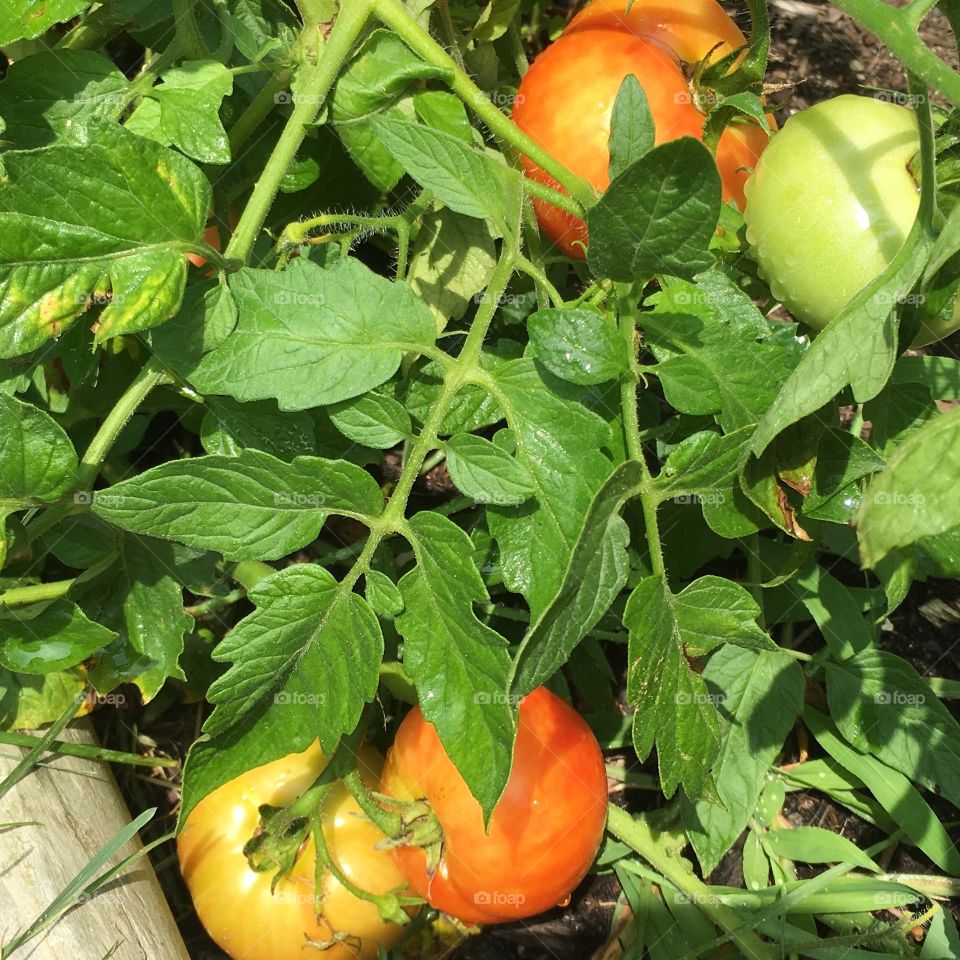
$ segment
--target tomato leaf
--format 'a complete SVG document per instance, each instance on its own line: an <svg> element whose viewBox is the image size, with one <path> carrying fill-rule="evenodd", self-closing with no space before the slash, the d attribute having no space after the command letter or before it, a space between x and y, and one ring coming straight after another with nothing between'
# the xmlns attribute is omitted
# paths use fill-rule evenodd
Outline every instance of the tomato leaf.
<svg viewBox="0 0 960 960"><path fill-rule="evenodd" d="M329 408L330 418L339 431L349 439L366 446L383 449L390 448L412 436L412 425L408 413L400 403L391 397L374 391L359 397L348 400Z"/></svg>
<svg viewBox="0 0 960 960"><path fill-rule="evenodd" d="M53 603L5 611L0 621L0 664L8 670L30 674L46 674L74 666L105 646L118 635L113 631L88 619L76 604L67 600L58 600Z"/></svg>
<svg viewBox="0 0 960 960"><path fill-rule="evenodd" d="M59 335L88 308L91 295L111 291L110 301L101 314L96 336L99 341L163 324L180 306L186 277L186 258L180 245L199 241L210 202L210 187L204 175L185 157L117 127L101 126L84 145L55 145L32 151L15 151L4 154L7 179L0 184L0 280L6 292L0 308L0 357L17 356L37 348Z"/></svg>
<svg viewBox="0 0 960 960"><path fill-rule="evenodd" d="M624 78L617 95L611 117L611 131L609 141L609 179L613 180L653 149L655 142L655 123L645 92L636 77L631 74Z"/></svg>
<svg viewBox="0 0 960 960"><path fill-rule="evenodd" d="M454 212L492 222L501 236L515 219L510 214L516 204L520 186L518 171L504 165L448 134L417 124L379 116L373 123L378 136L415 180Z"/></svg>
<svg viewBox="0 0 960 960"><path fill-rule="evenodd" d="M664 579L651 575L640 581L628 599L623 620L629 631L627 686L627 701L637 709L633 724L633 741L638 757L645 760L656 744L660 781L665 795L671 797L680 784L689 800L714 798L716 792L710 772L720 749L719 717L714 701L702 677L693 671L684 654L685 635L690 627L699 628L699 616L690 617L677 603Z"/></svg>
<svg viewBox="0 0 960 960"><path fill-rule="evenodd" d="M356 260L348 259L327 270L301 258L286 271L244 270L230 278L230 286L240 315L236 328L220 345L202 358L189 377L200 393L223 393L242 401L277 398L281 410L300 410L353 398L387 381L399 367L402 356L433 345L437 332L433 315L405 284L393 283L377 275Z"/></svg>
<svg viewBox="0 0 960 960"><path fill-rule="evenodd" d="M508 781L515 730L515 708L507 693L507 676L510 662L505 639L477 619L472 605L490 600L473 558L473 548L468 536L450 520L437 514L422 511L409 521L409 538L417 559L417 566L402 578L399 585L405 608L395 623L404 640L404 664L416 686L424 715L436 728L444 749L470 788L488 820Z"/></svg>
<svg viewBox="0 0 960 960"><path fill-rule="evenodd" d="M163 75L161 83L151 88L124 126L131 131L168 146L175 145L188 155L203 163L227 164L231 158L229 140L218 115L222 100L231 94L233 87L233 75L223 64L212 60L186 61Z"/></svg>
<svg viewBox="0 0 960 960"><path fill-rule="evenodd" d="M667 400L680 412L695 415L713 414L727 433L757 422L773 402L781 386L803 354L789 325L769 326L748 296L720 271L710 271L697 277L695 284L674 280L665 283L663 291L647 300L655 309L641 313L640 324L659 363L648 371L659 378Z"/></svg>
<svg viewBox="0 0 960 960"><path fill-rule="evenodd" d="M596 494L585 516L556 597L532 624L517 652L512 670L511 691L522 696L544 683L567 661L577 645L609 608L627 581L629 562L627 551L630 539L630 531L620 514L627 501L639 493L643 475L640 464L629 460L616 469Z"/></svg>
<svg viewBox="0 0 960 960"><path fill-rule="evenodd" d="M537 505L525 504L521 507L489 506L487 512L490 529L499 546L504 581L508 588L525 596L536 618L557 594L591 500L609 475L611 464L601 449L611 433L607 424L578 401L579 392L541 370L533 359L524 358L503 363L492 371L496 399L501 403L516 444L516 456L533 478Z"/></svg>
<svg viewBox="0 0 960 960"><path fill-rule="evenodd" d="M307 412L281 413L273 401L240 403L229 398L212 396L205 399L207 411L203 418L200 429L201 442L207 453L238 457L244 449L256 449L286 461L314 452L317 444L315 423Z"/></svg>
<svg viewBox="0 0 960 960"><path fill-rule="evenodd" d="M479 302L482 292L490 281L495 265L494 241L486 222L442 208L425 216L411 255L407 281L416 294L430 307L441 330L450 322L459 320L467 313L472 301Z"/></svg>
<svg viewBox="0 0 960 960"><path fill-rule="evenodd" d="M179 664L185 636L193 628L193 619L184 611L182 587L177 577L178 565L172 545L136 536L124 536L120 546L120 556L107 570L92 579L79 582L70 593L87 616L115 632L116 638L90 667L89 676L95 688L104 693L125 682L133 682L138 686L145 701L153 699L168 677L185 679Z"/></svg>
<svg viewBox="0 0 960 960"><path fill-rule="evenodd" d="M479 502L506 505L517 505L528 499L534 492L533 479L524 465L494 443L482 437L463 433L455 435L444 443L451 478L461 492Z"/></svg>
<svg viewBox="0 0 960 960"><path fill-rule="evenodd" d="M749 444L752 434L752 427L745 427L733 433L724 436L711 431L700 432L687 437L670 452L660 472L651 486L651 491L659 500L708 494L722 487L736 475L749 454Z"/></svg>
<svg viewBox="0 0 960 960"><path fill-rule="evenodd" d="M361 521L381 514L384 500L375 480L361 468L350 463L300 456L288 464L258 450L244 450L236 456L218 455L171 461L94 494L93 513L124 529L220 552L229 559L278 559L315 540L329 512L351 516Z"/></svg>
<svg viewBox="0 0 960 960"><path fill-rule="evenodd" d="M93 51L62 49L55 52L44 50L10 64L5 78L0 85L0 112L7 125L4 137L16 150L46 146L57 140L82 140L88 123L118 119L125 103L128 83L122 72L107 57Z"/></svg>
<svg viewBox="0 0 960 960"><path fill-rule="evenodd" d="M45 412L34 406L0 394L0 509L10 511L53 501L68 491L74 482L78 463L73 445L65 431Z"/></svg>
<svg viewBox="0 0 960 960"><path fill-rule="evenodd" d="M626 282L662 274L690 278L712 265L714 259L708 249L719 219L722 200L720 178L712 156L702 144L689 136L658 146L636 161L615 180L587 215L590 238L588 262L594 275Z"/></svg>
<svg viewBox="0 0 960 960"><path fill-rule="evenodd" d="M911 544L921 538L942 533L960 524L960 511L954 483L960 463L960 409L954 409L928 422L904 442L890 459L885 469L874 477L867 489L862 507L857 518L857 529L864 563L871 568L893 549Z"/></svg>
<svg viewBox="0 0 960 960"><path fill-rule="evenodd" d="M826 669L827 690L831 715L843 736L859 750L871 753L884 763L960 807L960 725L909 662L891 653L874 649L864 649L852 658L838 663L828 663Z"/></svg>
<svg viewBox="0 0 960 960"><path fill-rule="evenodd" d="M0 24L0 45L4 46L21 39L31 39L40 36L55 24L65 22L83 11L90 5L88 0L4 0L4 12Z"/></svg>
<svg viewBox="0 0 960 960"><path fill-rule="evenodd" d="M324 753L332 754L342 735L355 729L365 703L375 698L384 641L375 615L364 599L344 589L326 570L316 565L296 564L264 579L248 595L257 608L228 633L214 651L214 659L231 662L229 669L210 686L208 698L216 707L204 726L205 737L195 743L188 758L179 823L183 824L192 807L207 793L245 771L293 752L304 751L318 736Z"/></svg>
<svg viewBox="0 0 960 960"><path fill-rule="evenodd" d="M761 793L770 764L774 762L803 704L804 676L798 664L780 651L752 651L729 646L717 650L704 668L703 678L722 704L720 753L712 771L721 805L704 801L681 800L684 825L705 876L713 871L747 826Z"/></svg>
<svg viewBox="0 0 960 960"><path fill-rule="evenodd" d="M530 340L537 357L552 374L566 381L585 386L614 380L630 370L630 360L626 344L613 323L597 310L588 308L542 309L527 319Z"/></svg>
<svg viewBox="0 0 960 960"><path fill-rule="evenodd" d="M404 173L404 166L394 155L389 146L379 138L374 117L388 117L403 123L413 119L413 105L409 95L426 80L443 76L444 72L418 58L396 33L381 29L373 32L364 42L359 51L340 76L333 91L331 101L331 116L333 126L353 160L379 190L388 192L394 188Z"/></svg>

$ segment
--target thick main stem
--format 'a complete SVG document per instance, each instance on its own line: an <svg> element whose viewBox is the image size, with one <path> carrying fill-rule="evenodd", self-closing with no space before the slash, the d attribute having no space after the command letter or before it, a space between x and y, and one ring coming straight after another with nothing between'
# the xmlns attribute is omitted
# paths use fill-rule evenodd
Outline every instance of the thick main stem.
<svg viewBox="0 0 960 960"><path fill-rule="evenodd" d="M317 63L303 63L297 77L308 82L297 84L294 109L255 188L224 254L226 258L247 259L277 194L283 178L305 137L308 125L314 122L341 69L370 18L373 0L351 0L341 6L339 15ZM304 29L312 34L317 31L317 24L307 23Z"/></svg>

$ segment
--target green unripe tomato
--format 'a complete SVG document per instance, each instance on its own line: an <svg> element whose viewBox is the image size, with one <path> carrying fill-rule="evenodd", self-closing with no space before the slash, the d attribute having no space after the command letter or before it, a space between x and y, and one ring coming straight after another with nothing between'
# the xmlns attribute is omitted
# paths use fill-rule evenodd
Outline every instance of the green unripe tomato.
<svg viewBox="0 0 960 960"><path fill-rule="evenodd" d="M920 150L917 122L912 109L869 97L844 95L820 103L791 117L763 153L746 187L745 217L749 247L775 297L802 321L818 331L835 318L852 297L884 271L904 243L917 216L921 198L909 165ZM955 311L942 318L928 317L917 339L917 345L940 339L960 326L960 315Z"/></svg>

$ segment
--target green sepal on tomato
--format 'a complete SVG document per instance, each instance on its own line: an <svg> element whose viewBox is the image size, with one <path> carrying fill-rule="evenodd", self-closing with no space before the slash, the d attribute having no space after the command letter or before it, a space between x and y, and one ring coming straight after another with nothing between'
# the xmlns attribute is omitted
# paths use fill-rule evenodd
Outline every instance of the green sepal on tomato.
<svg viewBox="0 0 960 960"><path fill-rule="evenodd" d="M654 120L656 146L688 135L702 141L707 115L700 109L688 78L699 62L714 61L746 46L746 39L716 0L698 0L678 5L657 0L636 0L627 12L624 0L595 0L573 19L565 32L536 59L520 83L513 113L514 123L574 173L602 192L609 184L609 144L612 110L624 78L634 74L644 91ZM728 126L719 139L715 158L722 178L724 198L743 208L745 181L768 141L768 135L757 123L744 119ZM574 258L584 258L588 232L584 221L537 198L533 201L541 228L561 251ZM526 157L521 159L528 177L559 190L557 182Z"/></svg>
<svg viewBox="0 0 960 960"><path fill-rule="evenodd" d="M753 256L774 297L810 328L821 330L839 315L849 299L884 272L907 239L920 207L919 187L912 170L920 147L916 116L909 107L872 97L844 95L817 104L791 117L773 138L747 184L746 235ZM960 310L948 299L934 310L920 308L924 319L914 346L933 342L960 328Z"/></svg>
<svg viewBox="0 0 960 960"><path fill-rule="evenodd" d="M442 841L434 864L421 846L401 845L394 849L395 860L413 892L437 909L469 924L501 923L535 915L564 902L590 869L603 836L607 805L607 781L602 752L589 726L573 708L546 688L539 688L521 700L513 766L508 784L485 830L481 807L444 751L435 729L416 707L404 718L388 754L381 779L381 793L411 805L425 800L442 829Z"/></svg>

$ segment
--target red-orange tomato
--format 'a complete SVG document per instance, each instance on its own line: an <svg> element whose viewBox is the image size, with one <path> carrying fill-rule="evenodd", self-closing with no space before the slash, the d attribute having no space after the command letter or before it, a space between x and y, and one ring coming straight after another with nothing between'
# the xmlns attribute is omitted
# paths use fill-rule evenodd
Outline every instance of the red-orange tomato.
<svg viewBox="0 0 960 960"><path fill-rule="evenodd" d="M220 230L214 223L206 227L204 236L205 242L218 251L221 251L221 245ZM200 254L196 253L188 253L187 258L195 267L202 268L207 264L207 259Z"/></svg>
<svg viewBox="0 0 960 960"><path fill-rule="evenodd" d="M545 688L539 688L521 701L513 767L507 788L496 808L486 834L480 806L445 753L434 728L416 707L403 721L388 755L381 780L381 792L405 801L427 799L444 831L442 856L434 875L428 876L426 856L420 847L400 847L393 853L411 888L436 908L467 923L499 923L538 914L565 901L589 869L601 841L606 818L607 784L603 758L598 744L587 724L570 706Z"/></svg>
<svg viewBox="0 0 960 960"><path fill-rule="evenodd" d="M260 805L288 805L315 781L327 763L317 744L305 751L253 769L209 794L191 812L177 840L179 863L200 920L212 939L234 960L375 960L379 945L389 948L401 937L404 928L382 920L375 905L348 892L329 872L325 872L321 894L322 916L315 913L315 849L312 837L305 845L292 871L271 892L272 872L252 872L242 850L258 826ZM389 853L374 848L384 835L362 815L358 806L342 784L335 785L327 795L321 811L327 845L344 874L362 888L378 894L402 888L405 882ZM361 751L361 776L371 787L376 785L382 758L374 750ZM310 946L308 940L332 945L323 950Z"/></svg>
<svg viewBox="0 0 960 960"><path fill-rule="evenodd" d="M610 29L628 32L656 43L682 62L697 63L709 55L712 61L746 45L744 35L716 0L685 0L679 3L662 0L635 0L631 6L627 0L594 0L576 15L564 31L564 36L583 29Z"/></svg>
<svg viewBox="0 0 960 960"><path fill-rule="evenodd" d="M601 191L608 187L609 143L612 109L624 77L634 74L646 93L655 123L657 145L688 135L701 140L706 117L696 106L682 65L705 58L715 46L714 57L729 52L746 42L737 27L712 0L677 9L637 0L629 17L623 18L624 0L598 0L573 20L567 31L534 61L519 87L512 118L522 130L569 169ZM719 141L716 160L722 178L724 198L744 207L744 184L768 141L768 135L754 123L737 123L727 129ZM567 255L582 259L588 234L584 222L544 201L534 200L543 232ZM522 158L527 175L556 189L556 182L528 158Z"/></svg>

